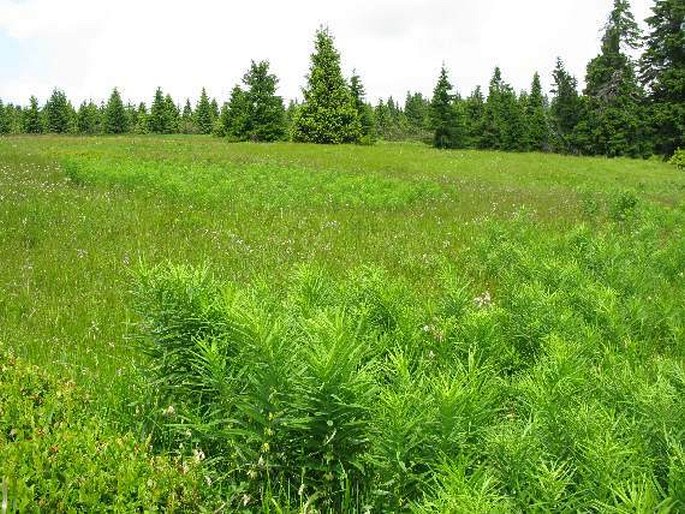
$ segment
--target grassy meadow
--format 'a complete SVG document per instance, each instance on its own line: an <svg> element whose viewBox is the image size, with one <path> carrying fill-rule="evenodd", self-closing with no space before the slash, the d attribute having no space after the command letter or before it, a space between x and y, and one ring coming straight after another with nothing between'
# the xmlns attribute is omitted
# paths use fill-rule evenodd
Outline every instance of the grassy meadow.
<svg viewBox="0 0 685 514"><path fill-rule="evenodd" d="M685 173L662 162L471 151L438 151L419 144L379 144L371 147L232 143L204 136L78 137L0 137L0 491L5 511L401 512L680 512L685 503Z"/></svg>

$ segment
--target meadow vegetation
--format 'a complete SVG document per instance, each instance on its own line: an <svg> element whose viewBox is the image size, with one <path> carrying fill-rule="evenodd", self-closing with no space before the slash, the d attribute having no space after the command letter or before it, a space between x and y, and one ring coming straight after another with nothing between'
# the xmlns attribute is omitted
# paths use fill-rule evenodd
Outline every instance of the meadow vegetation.
<svg viewBox="0 0 685 514"><path fill-rule="evenodd" d="M413 143L382 143L372 146L228 143L208 136L124 136L98 138L13 136L0 138L0 423L0 496L9 511L30 511L419 512L679 512L685 506L685 174L664 162L462 150L439 151Z"/></svg>

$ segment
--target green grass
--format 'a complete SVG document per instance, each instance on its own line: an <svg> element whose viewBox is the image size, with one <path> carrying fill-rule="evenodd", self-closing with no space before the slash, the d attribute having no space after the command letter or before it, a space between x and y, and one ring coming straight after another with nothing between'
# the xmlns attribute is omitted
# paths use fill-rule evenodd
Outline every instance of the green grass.
<svg viewBox="0 0 685 514"><path fill-rule="evenodd" d="M559 511L675 512L685 508L685 306L685 173L658 161L590 159L554 155L459 151L441 152L416 144L381 144L374 147L230 144L208 137L101 138L0 137L0 339L16 356L63 382L70 380L93 400L69 418L88 420L89 433L152 441L161 459L190 458L199 447L209 457L203 465L212 487L162 470L168 489L156 494L168 499L174 487L196 487L208 508L309 511L313 509L434 512ZM0 410L0 457L24 455L8 436L14 422ZM3 463L0 475L37 484L53 483L32 476L25 461L19 476ZM71 497L53 484L35 495ZM104 487L88 486L102 503ZM135 477L157 473L153 467L129 475ZM115 467L103 462L104 476Z"/></svg>

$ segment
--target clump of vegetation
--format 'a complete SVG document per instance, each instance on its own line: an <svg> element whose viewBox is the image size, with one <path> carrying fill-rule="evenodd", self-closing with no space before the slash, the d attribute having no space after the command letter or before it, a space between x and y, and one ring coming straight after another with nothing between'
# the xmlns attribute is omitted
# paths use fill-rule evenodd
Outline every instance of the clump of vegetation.
<svg viewBox="0 0 685 514"><path fill-rule="evenodd" d="M685 170L685 150L679 148L674 154L669 161L672 165L676 166L678 169Z"/></svg>
<svg viewBox="0 0 685 514"><path fill-rule="evenodd" d="M0 344L0 479L2 486L0 493L3 512L71 512L78 510L87 512L136 511L141 510L190 511L205 503L207 487L211 480L198 454L161 456L154 453L149 443L130 433L120 433L98 414L98 399L79 389L73 381L61 379L15 355L5 344Z"/></svg>
<svg viewBox="0 0 685 514"><path fill-rule="evenodd" d="M158 448L201 447L224 483L232 484L229 505L266 509L269 504L337 511L444 511L636 509L685 508L685 449L678 435L685 430L685 384L682 364L685 321L677 296L660 296L658 291L682 287L682 272L672 273L685 260L682 245L675 244L647 262L645 251L661 238L652 221L628 215L635 207L632 195L618 196L614 224L631 224L631 230L594 231L582 225L550 240L539 240L524 212L514 223L491 225L472 253L495 288L484 290L442 267L443 284L429 300L381 269L364 267L339 280L314 267L301 267L282 288L272 289L259 280L252 286L219 283L207 269L168 265L141 269L135 286L141 346L149 358L145 374L150 378L151 412L160 413L149 427Z"/></svg>

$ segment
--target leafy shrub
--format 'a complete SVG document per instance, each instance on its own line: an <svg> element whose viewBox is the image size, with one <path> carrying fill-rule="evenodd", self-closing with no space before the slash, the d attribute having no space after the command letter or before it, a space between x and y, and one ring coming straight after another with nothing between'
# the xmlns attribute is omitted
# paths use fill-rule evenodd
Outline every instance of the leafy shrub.
<svg viewBox="0 0 685 514"><path fill-rule="evenodd" d="M60 379L14 356L4 345L0 345L0 478L5 489L2 500L7 502L2 509L11 512L122 512L167 510L172 511L195 511L201 504L212 505L205 495L207 476L199 457L159 456L152 452L148 441L141 441L129 433L117 433L97 414L96 400L81 392L74 382Z"/></svg>
<svg viewBox="0 0 685 514"><path fill-rule="evenodd" d="M669 163L675 166L681 170L685 170L685 149L678 149L670 159Z"/></svg>

